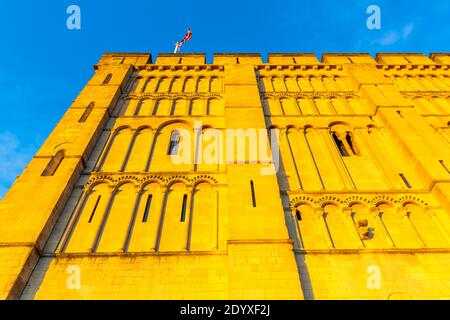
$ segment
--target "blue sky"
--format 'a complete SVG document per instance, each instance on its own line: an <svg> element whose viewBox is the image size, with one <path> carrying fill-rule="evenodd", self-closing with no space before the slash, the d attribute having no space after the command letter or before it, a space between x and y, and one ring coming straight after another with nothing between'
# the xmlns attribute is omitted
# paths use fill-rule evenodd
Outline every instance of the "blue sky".
<svg viewBox="0 0 450 320"><path fill-rule="evenodd" d="M110 0L32 1L15 0L0 3L0 102L0 199L40 146L93 73L93 66L104 52L152 52L154 59L158 53L172 52L174 41L180 40L189 25L193 32L193 39L182 48L185 52L205 52L210 63L214 52L261 52L264 60L268 52L313 52L320 56L324 52L425 52L450 52L450 0L430 0L426 1L400 0L383 1L379 0L265 0L251 1L235 0L213 1ZM70 30L66 29L67 7L73 3L81 8L81 30ZM369 30L366 26L367 15L366 10L371 3L381 7L381 30Z"/></svg>

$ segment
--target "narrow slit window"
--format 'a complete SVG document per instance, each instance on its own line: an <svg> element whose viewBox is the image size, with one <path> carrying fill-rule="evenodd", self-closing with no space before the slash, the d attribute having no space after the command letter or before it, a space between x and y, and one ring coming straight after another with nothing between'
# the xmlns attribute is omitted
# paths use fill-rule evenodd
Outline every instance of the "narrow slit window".
<svg viewBox="0 0 450 320"><path fill-rule="evenodd" d="M148 195L146 203L145 210L143 215L142 222L147 222L152 200L152 194Z"/></svg>
<svg viewBox="0 0 450 320"><path fill-rule="evenodd" d="M412 188L409 182L406 178L404 174L401 173L399 174L400 176L407 188Z"/></svg>
<svg viewBox="0 0 450 320"><path fill-rule="evenodd" d="M349 154L345 147L344 143L337 137L336 133L333 133L332 136L335 143L336 144L341 155L346 157L350 155Z"/></svg>
<svg viewBox="0 0 450 320"><path fill-rule="evenodd" d="M180 136L179 132L175 130L175 131L172 132L169 145L168 151L168 155L177 155L178 153L179 146L180 140Z"/></svg>
<svg viewBox="0 0 450 320"><path fill-rule="evenodd" d="M58 168L63 160L65 155L63 150L59 151L52 157L44 170L41 175L42 176L53 176L56 172Z"/></svg>
<svg viewBox="0 0 450 320"><path fill-rule="evenodd" d="M110 72L105 78L103 82L103 86L104 85L110 84L109 83L112 77L112 75Z"/></svg>
<svg viewBox="0 0 450 320"><path fill-rule="evenodd" d="M256 198L255 194L254 183L252 179L250 182L251 189L252 203L253 207L256 207Z"/></svg>
<svg viewBox="0 0 450 320"><path fill-rule="evenodd" d="M88 223L91 223L93 219L94 215L96 211L101 198L101 196L100 194L97 198L96 202L92 211L90 217L88 221Z"/></svg>
<svg viewBox="0 0 450 320"><path fill-rule="evenodd" d="M302 219L300 211L297 209L296 212L296 217L298 221L301 221Z"/></svg>
<svg viewBox="0 0 450 320"><path fill-rule="evenodd" d="M398 115L402 118L403 118L403 116L401 112L402 111L397 110Z"/></svg>
<svg viewBox="0 0 450 320"><path fill-rule="evenodd" d="M94 102L91 102L86 108L79 120L78 122L80 123L85 122L88 118L93 109L94 105Z"/></svg>
<svg viewBox="0 0 450 320"><path fill-rule="evenodd" d="M183 222L185 221L186 215L187 198L187 194L186 193L183 197L182 209L181 213L181 217L180 221Z"/></svg>

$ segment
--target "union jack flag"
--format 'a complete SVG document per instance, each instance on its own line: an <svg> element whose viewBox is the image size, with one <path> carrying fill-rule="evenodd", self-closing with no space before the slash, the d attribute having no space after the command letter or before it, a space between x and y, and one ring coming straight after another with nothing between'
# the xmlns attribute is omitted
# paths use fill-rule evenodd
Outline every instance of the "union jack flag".
<svg viewBox="0 0 450 320"><path fill-rule="evenodd" d="M188 28L188 30L186 34L181 41L177 43L176 50L176 52L178 52L183 44L192 38L192 33L190 28Z"/></svg>
<svg viewBox="0 0 450 320"><path fill-rule="evenodd" d="M191 39L192 37L192 33L190 28L188 28L188 30L186 34L182 40L181 42L183 43Z"/></svg>

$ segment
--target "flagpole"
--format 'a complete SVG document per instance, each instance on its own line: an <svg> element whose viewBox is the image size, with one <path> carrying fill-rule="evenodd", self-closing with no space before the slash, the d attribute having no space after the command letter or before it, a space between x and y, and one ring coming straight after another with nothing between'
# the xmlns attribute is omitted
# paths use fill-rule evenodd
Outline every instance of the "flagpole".
<svg viewBox="0 0 450 320"><path fill-rule="evenodd" d="M172 53L176 54L178 51L178 44L180 43L176 42L174 52Z"/></svg>

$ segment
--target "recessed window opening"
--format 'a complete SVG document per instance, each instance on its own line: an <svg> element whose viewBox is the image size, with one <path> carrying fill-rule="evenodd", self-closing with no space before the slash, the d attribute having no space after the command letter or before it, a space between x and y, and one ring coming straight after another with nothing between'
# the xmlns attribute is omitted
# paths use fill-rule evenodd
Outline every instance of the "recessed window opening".
<svg viewBox="0 0 450 320"><path fill-rule="evenodd" d="M340 140L335 132L333 132L332 135L334 141L337 146L339 151L341 155L346 157L350 155L349 154L346 149L344 143Z"/></svg>
<svg viewBox="0 0 450 320"><path fill-rule="evenodd" d="M42 176L53 176L56 172L63 160L65 156L64 151L60 150L52 157L44 170L41 175Z"/></svg>
<svg viewBox="0 0 450 320"><path fill-rule="evenodd" d="M186 215L187 198L187 194L186 193L183 197L182 208L181 214L181 218L180 221L183 222L185 221Z"/></svg>
<svg viewBox="0 0 450 320"><path fill-rule="evenodd" d="M252 201L253 208L254 207L256 207L256 198L255 194L254 183L252 179L250 182L251 189Z"/></svg>
<svg viewBox="0 0 450 320"><path fill-rule="evenodd" d="M112 77L112 75L110 72L105 78L103 82L103 85L105 85L109 83Z"/></svg>
<svg viewBox="0 0 450 320"><path fill-rule="evenodd" d="M91 223L93 218L96 211L101 198L101 196L100 194L97 198L96 202L92 211L90 217L88 221L88 223Z"/></svg>
<svg viewBox="0 0 450 320"><path fill-rule="evenodd" d="M88 118L90 114L93 109L94 105L94 102L91 102L86 108L81 117L80 117L78 122L80 123L85 122Z"/></svg>
<svg viewBox="0 0 450 320"><path fill-rule="evenodd" d="M168 155L177 155L178 153L179 146L180 140L180 135L178 131L176 130L172 132L169 145L168 151Z"/></svg>
<svg viewBox="0 0 450 320"><path fill-rule="evenodd" d="M296 212L296 217L298 221L301 221L302 219L300 211L297 209Z"/></svg>
<svg viewBox="0 0 450 320"><path fill-rule="evenodd" d="M412 188L412 187L409 182L406 178L404 174L401 173L399 174L400 176L407 188Z"/></svg>
<svg viewBox="0 0 450 320"><path fill-rule="evenodd" d="M148 195L145 208L144 214L142 220L143 223L147 222L150 209L152 200L152 194Z"/></svg>

